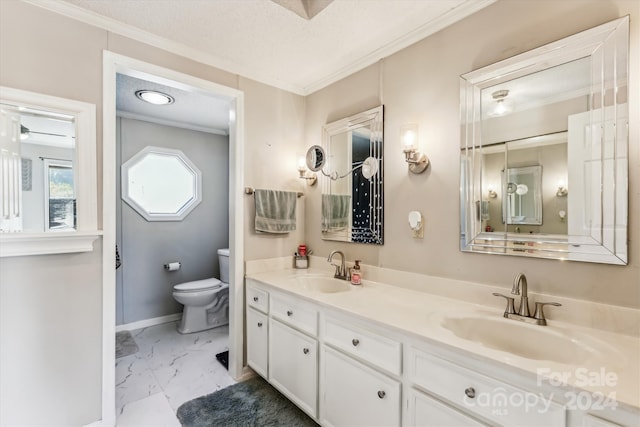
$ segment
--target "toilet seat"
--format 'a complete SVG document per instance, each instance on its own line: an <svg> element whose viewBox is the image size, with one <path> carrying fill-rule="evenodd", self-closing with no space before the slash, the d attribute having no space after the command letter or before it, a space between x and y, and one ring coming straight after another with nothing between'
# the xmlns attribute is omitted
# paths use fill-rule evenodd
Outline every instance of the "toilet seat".
<svg viewBox="0 0 640 427"><path fill-rule="evenodd" d="M174 286L174 291L185 292L192 292L206 290L210 290L217 289L222 287L222 282L215 278L210 278L208 279L200 280L182 283Z"/></svg>

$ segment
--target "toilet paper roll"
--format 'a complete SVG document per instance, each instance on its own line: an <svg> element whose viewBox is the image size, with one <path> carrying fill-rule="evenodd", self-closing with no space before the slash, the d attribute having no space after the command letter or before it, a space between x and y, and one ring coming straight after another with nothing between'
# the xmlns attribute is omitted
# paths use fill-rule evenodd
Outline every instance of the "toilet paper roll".
<svg viewBox="0 0 640 427"><path fill-rule="evenodd" d="M181 267L181 263L179 262L172 262L164 265L165 270L170 271L175 271L180 269Z"/></svg>

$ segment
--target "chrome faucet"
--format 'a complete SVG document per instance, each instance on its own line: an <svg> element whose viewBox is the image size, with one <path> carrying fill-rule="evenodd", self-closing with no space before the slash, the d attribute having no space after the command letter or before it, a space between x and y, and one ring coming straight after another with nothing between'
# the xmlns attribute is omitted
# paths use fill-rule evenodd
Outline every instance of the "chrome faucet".
<svg viewBox="0 0 640 427"><path fill-rule="evenodd" d="M510 294L517 295L521 295L520 307L518 313L521 316L526 317L530 317L528 302L528 289L526 276L522 273L518 273L514 279L513 286ZM522 294L520 293L520 289L522 289Z"/></svg>
<svg viewBox="0 0 640 427"><path fill-rule="evenodd" d="M345 280L351 280L350 276L347 271L345 264L345 258L344 253L338 250L333 250L329 255L327 261L336 268L334 278ZM341 257L341 264L337 265L332 263L333 257L338 253Z"/></svg>
<svg viewBox="0 0 640 427"><path fill-rule="evenodd" d="M498 293L493 293L493 295L505 298L507 302L507 306L503 315L505 318L512 319L543 326L547 324L543 309L544 305L561 306L561 304L554 302L536 302L534 315L531 317L528 304L528 289L526 276L522 273L518 273L514 279L511 294L517 295L521 295L520 307L517 313L516 312L514 302L514 298Z"/></svg>

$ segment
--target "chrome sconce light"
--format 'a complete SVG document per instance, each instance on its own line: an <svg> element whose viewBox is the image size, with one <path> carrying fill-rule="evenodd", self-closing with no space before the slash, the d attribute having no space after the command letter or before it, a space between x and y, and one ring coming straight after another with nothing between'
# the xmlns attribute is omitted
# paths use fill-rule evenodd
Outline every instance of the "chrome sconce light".
<svg viewBox="0 0 640 427"><path fill-rule="evenodd" d="M497 193L494 189L492 185L489 185L488 188L488 194L489 198L497 198Z"/></svg>
<svg viewBox="0 0 640 427"><path fill-rule="evenodd" d="M408 164L409 170L413 173L418 174L423 172L429 167L429 160L426 155L418 151L416 147L418 139L418 124L408 124L401 127L401 138L403 146L403 151L405 155L405 160Z"/></svg>
<svg viewBox="0 0 640 427"><path fill-rule="evenodd" d="M568 194L568 190L564 181L559 181L557 190L556 195L558 197L566 197Z"/></svg>
<svg viewBox="0 0 640 427"><path fill-rule="evenodd" d="M312 186L316 184L317 180L317 174L308 170L306 164L306 160L304 156L298 156L297 169L299 173L299 178L306 180L308 186Z"/></svg>

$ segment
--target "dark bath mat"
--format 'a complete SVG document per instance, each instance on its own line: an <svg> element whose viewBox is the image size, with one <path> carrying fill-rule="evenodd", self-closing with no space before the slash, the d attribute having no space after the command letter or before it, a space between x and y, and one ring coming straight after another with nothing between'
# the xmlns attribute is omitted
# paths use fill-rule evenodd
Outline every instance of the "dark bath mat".
<svg viewBox="0 0 640 427"><path fill-rule="evenodd" d="M226 351L216 354L216 358L228 371L228 358L229 352L227 351Z"/></svg>
<svg viewBox="0 0 640 427"><path fill-rule="evenodd" d="M256 377L241 383L238 383L208 395L197 398L187 402L180 406L177 411L177 416L183 427L241 427L263 427L267 426L280 427L318 427L315 422L301 410L260 377Z"/></svg>
<svg viewBox="0 0 640 427"><path fill-rule="evenodd" d="M116 353L116 359L124 357L129 355L134 354L138 351L138 347L130 332L128 331L121 331L116 333L116 347L115 345Z"/></svg>

